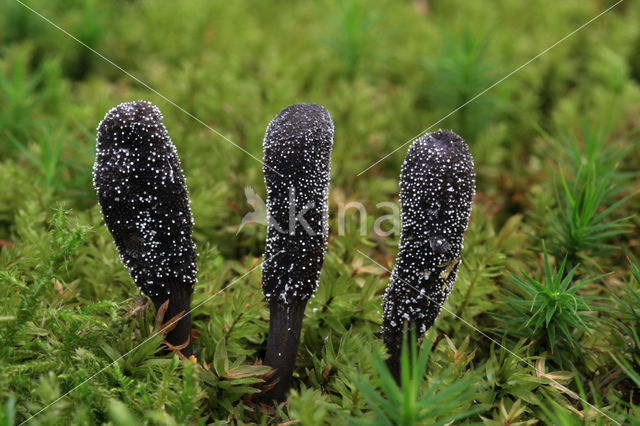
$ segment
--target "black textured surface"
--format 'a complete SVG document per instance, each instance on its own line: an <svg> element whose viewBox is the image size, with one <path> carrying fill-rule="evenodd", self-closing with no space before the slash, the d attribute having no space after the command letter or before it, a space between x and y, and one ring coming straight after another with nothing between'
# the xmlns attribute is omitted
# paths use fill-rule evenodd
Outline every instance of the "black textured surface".
<svg viewBox="0 0 640 426"><path fill-rule="evenodd" d="M330 115L322 106L311 104L299 104L287 107L272 120L267 129L264 141L264 170L267 193L267 208L269 219L268 232L263 267L263 291L268 301L276 300L284 304L309 300L317 287L327 243L328 227L328 192L330 161L334 129ZM303 221L295 219L302 212Z"/></svg>
<svg viewBox="0 0 640 426"><path fill-rule="evenodd" d="M388 364L397 370L397 364L405 323L419 335L425 332L433 325L453 287L461 260L460 256L463 245L464 233L468 225L475 193L475 176L473 160L463 139L453 132L441 130L425 135L415 141L410 148L403 164L400 179L400 189L402 229L398 256L385 294L382 332L385 343L391 355Z"/></svg>
<svg viewBox="0 0 640 426"><path fill-rule="evenodd" d="M328 192L331 150L333 143L334 126L329 114L322 106L311 104L300 104L287 107L272 120L267 129L264 141L264 166L269 224L263 266L262 288L270 306L270 327L264 364L276 368L277 372L271 382L278 381L267 395L268 400L284 401L289 388L300 338L301 325L306 303L316 290L327 244L328 228Z"/></svg>
<svg viewBox="0 0 640 426"><path fill-rule="evenodd" d="M191 238L193 223L185 180L175 146L171 141L163 124L161 112L150 103L139 101L121 104L109 111L98 127L96 160L94 166L94 183L106 224L114 239L121 258L139 289L151 299L157 307L169 298L169 310L164 318L169 320L169 314L189 310L189 301L197 274L195 245ZM185 343L171 340L185 334L184 329L188 324L190 336L190 318L184 318L167 340L174 345Z"/></svg>
<svg viewBox="0 0 640 426"><path fill-rule="evenodd" d="M264 364L276 369L276 373L270 382L277 381L272 389L268 392L267 397L269 401L274 400L278 402L284 401L290 387L301 335L302 324L306 303L291 304L285 307L277 301L271 301L270 306L269 341Z"/></svg>

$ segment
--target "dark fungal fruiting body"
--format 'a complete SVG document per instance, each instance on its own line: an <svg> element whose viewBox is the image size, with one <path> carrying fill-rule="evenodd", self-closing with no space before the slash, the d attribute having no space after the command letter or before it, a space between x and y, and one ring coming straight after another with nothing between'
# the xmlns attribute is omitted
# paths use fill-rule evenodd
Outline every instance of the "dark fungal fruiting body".
<svg viewBox="0 0 640 426"><path fill-rule="evenodd" d="M266 247L262 269L263 273L262 283L263 291L270 307L270 326L264 363L277 370L272 382L276 384L267 395L268 400L283 401L289 388L299 343L303 314L307 302L316 290L327 244L328 230L328 194L330 159L333 142L334 127L329 113L322 106L311 104L297 104L285 108L269 123L264 140L264 170L267 193L267 208L269 219Z"/></svg>
<svg viewBox="0 0 640 426"><path fill-rule="evenodd" d="M167 342L177 347L189 342L180 352L187 357L192 356L190 301L197 274L195 245L191 239L193 222L186 184L176 149L163 125L160 110L150 103L141 101L121 104L109 111L98 127L96 160L94 166L94 186L98 195L105 222L114 239L121 258L139 289L152 300L157 310L164 302L169 301L164 317L167 321L182 312L186 313L167 335Z"/></svg>
<svg viewBox="0 0 640 426"><path fill-rule="evenodd" d="M396 263L384 296L384 306L382 332L385 344L390 354L387 364L398 382L400 367L399 361L404 329L414 330L421 335L433 325L453 287L461 260L464 234L468 225L475 193L475 176L473 159L464 140L452 131L440 131L422 136L413 143L403 164L400 179L400 189L402 230Z"/></svg>

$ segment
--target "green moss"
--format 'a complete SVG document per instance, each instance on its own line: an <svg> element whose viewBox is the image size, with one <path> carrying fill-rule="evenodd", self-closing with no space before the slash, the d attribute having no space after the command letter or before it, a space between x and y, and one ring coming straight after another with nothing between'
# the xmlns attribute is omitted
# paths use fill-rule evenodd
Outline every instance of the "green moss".
<svg viewBox="0 0 640 426"><path fill-rule="evenodd" d="M261 164L13 0L0 4L0 424L15 425L42 411L32 424L178 424L300 422L304 424L373 422L399 418L396 406L378 409L396 396L409 413L420 413L417 395L444 401L446 410L428 412L434 422L469 414L462 422L496 424L533 422L611 422L600 410L623 424L638 418L638 266L640 231L637 161L640 129L639 34L640 5L623 3L436 126L455 130L468 141L476 162L478 190L457 285L426 342L432 345L426 365L404 397L385 384L379 333L382 296L389 273L360 254L359 250L391 270L399 235L379 236L372 231L376 218L389 213L377 203L397 200L399 170L406 147L358 177L359 173L599 13L609 2L540 0L523 6L518 0L503 0L489 7L484 2L448 1L377 2L325 0L320 2L128 1L33 0L27 4L259 159L266 124L286 105L310 101L324 105L332 115L336 130L331 172L329 246L317 294L308 304L289 404L268 411L258 397L268 369L261 365L269 319L260 286L260 267L266 228L258 223L239 226L249 207L244 188L265 196ZM101 217L91 185L96 126L111 106L143 98L159 105L182 160L192 200L200 274L193 298L196 364L162 352L162 336L154 336L157 321L122 265ZM590 301L574 310L587 326L554 317L554 295L530 282L569 279L566 302ZM363 203L370 215L362 219L353 208L341 223L339 208L352 200ZM550 336L545 324L560 330ZM542 237L550 251L543 255Z"/></svg>

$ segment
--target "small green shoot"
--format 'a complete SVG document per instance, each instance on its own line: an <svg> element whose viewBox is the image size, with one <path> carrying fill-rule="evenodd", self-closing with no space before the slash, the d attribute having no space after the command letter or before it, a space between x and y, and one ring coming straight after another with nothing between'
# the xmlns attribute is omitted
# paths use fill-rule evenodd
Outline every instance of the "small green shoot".
<svg viewBox="0 0 640 426"><path fill-rule="evenodd" d="M373 384L360 375L354 381L374 414L373 419L367 418L361 419L363 424L396 425L415 425L426 424L441 425L464 419L484 409L478 406L472 408L474 396L477 391L477 377L470 373L460 378L452 379L453 365L444 369L432 380L427 380L428 367L433 345L432 332L427 335L419 352L414 332L408 345L407 335L404 336L401 356L401 385L397 384L385 363L379 355L374 353L371 358L380 384L380 393Z"/></svg>

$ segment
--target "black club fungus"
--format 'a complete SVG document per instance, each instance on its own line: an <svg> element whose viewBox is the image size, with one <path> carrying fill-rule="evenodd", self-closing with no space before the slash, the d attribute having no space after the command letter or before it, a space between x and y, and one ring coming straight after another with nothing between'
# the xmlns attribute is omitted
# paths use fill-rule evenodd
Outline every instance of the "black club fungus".
<svg viewBox="0 0 640 426"><path fill-rule="evenodd" d="M139 101L121 104L109 111L98 127L96 160L94 167L94 186L97 192L106 224L114 239L121 258L139 289L152 300L157 309L169 299L165 319L169 319L182 312L187 313L167 335L167 342L177 347L189 341L188 345L180 351L187 357L192 356L190 301L197 274L195 245L191 238L193 222L185 179L180 164L177 152L162 122L162 115L157 107L148 102Z"/></svg>
<svg viewBox="0 0 640 426"><path fill-rule="evenodd" d="M390 354L387 364L395 378L399 379L399 362L404 328L423 334L433 325L453 287L461 260L464 234L468 225L475 193L475 176L473 159L464 140L452 131L440 131L422 136L413 143L403 164L400 179L400 190L402 230L396 263L384 296L382 333L385 344Z"/></svg>
<svg viewBox="0 0 640 426"><path fill-rule="evenodd" d="M271 381L276 383L267 396L270 400L283 401L289 388L299 343L303 314L307 302L316 290L327 244L328 230L328 192L330 168L330 157L333 143L334 127L329 113L322 106L311 104L299 104L286 107L269 123L264 140L264 170L267 193L267 206L269 221L266 248L264 257L262 287L270 308L270 327L264 363L276 369L276 374Z"/></svg>

